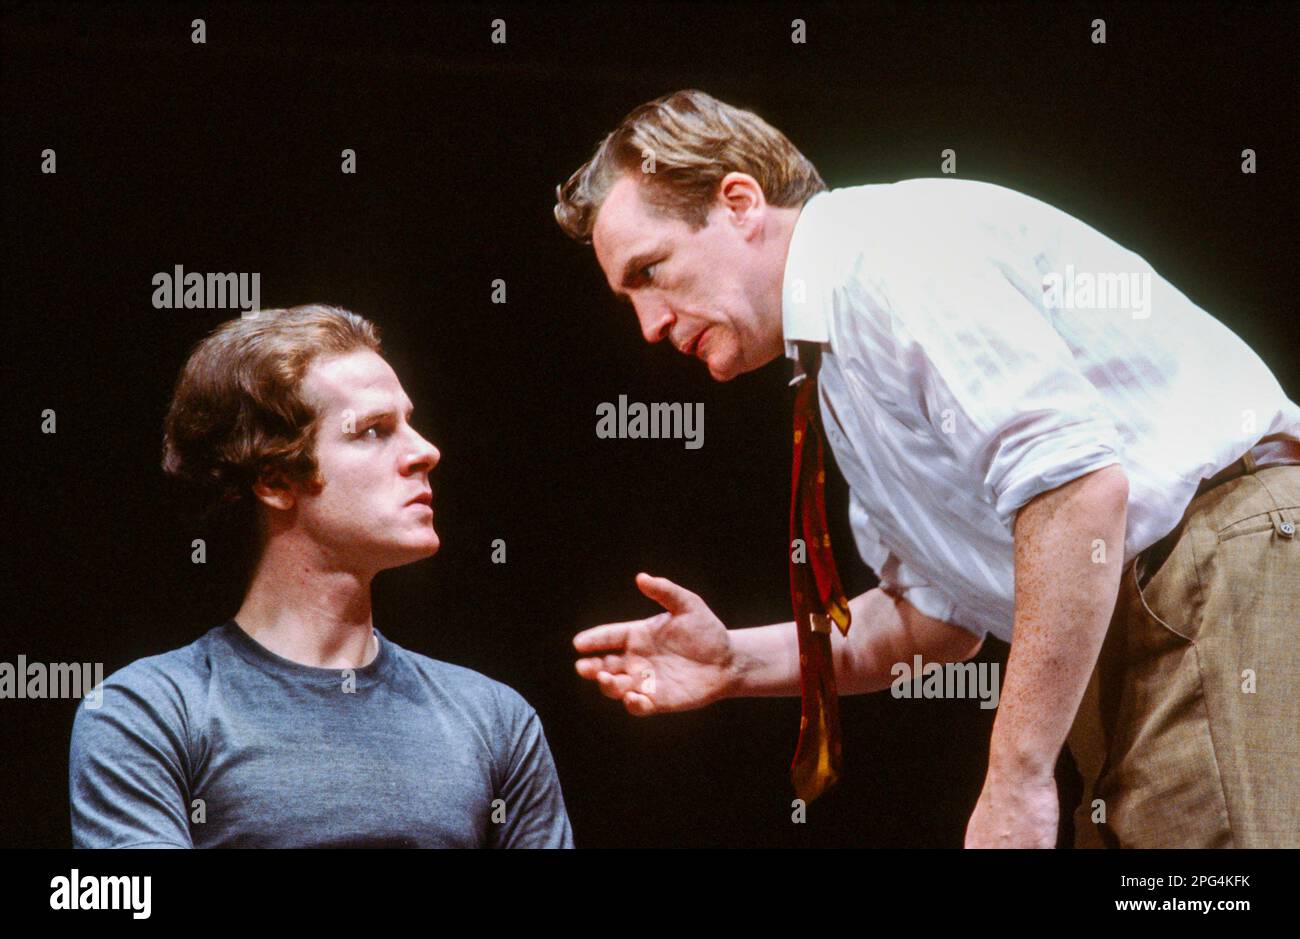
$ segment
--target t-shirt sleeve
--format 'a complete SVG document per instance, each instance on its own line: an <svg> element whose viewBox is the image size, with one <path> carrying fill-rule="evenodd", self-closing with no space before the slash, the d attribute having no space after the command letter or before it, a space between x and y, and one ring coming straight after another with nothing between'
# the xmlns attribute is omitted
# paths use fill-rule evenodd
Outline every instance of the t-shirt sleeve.
<svg viewBox="0 0 1300 939"><path fill-rule="evenodd" d="M511 730L504 747L506 757L501 783L495 796L504 802L504 820L490 825L490 845L497 848L573 848L573 837L555 765L538 714L517 692L505 687L499 693L502 705L509 717L505 725Z"/></svg>
<svg viewBox="0 0 1300 939"><path fill-rule="evenodd" d="M193 847L188 824L188 764L183 703L169 683L140 670L125 676L114 676L105 682L96 708L88 698L78 706L71 735L69 781L73 843L76 848Z"/></svg>

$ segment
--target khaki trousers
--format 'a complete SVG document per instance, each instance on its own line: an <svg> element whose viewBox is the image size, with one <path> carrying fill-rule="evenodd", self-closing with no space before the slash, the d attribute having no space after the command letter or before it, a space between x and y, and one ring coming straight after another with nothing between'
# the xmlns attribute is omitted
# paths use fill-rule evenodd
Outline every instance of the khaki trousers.
<svg viewBox="0 0 1300 939"><path fill-rule="evenodd" d="M1155 571L1143 571L1150 552L1144 552L1123 570L1115 614L1067 742L1083 777L1083 799L1075 814L1076 847L1300 847L1300 506L1300 465L1259 469L1218 485L1194 499L1168 543L1173 548Z"/></svg>

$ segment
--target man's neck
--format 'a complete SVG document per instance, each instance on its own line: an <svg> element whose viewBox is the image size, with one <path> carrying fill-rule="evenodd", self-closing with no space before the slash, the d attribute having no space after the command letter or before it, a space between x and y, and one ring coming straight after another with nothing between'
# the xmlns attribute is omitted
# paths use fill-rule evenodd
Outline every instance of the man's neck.
<svg viewBox="0 0 1300 939"><path fill-rule="evenodd" d="M279 656L304 665L325 668L359 668L372 662L378 650L378 639L373 636L370 589L371 575L331 568L316 552L297 550L275 543L269 544L255 571L235 620L250 637Z"/></svg>
<svg viewBox="0 0 1300 939"><path fill-rule="evenodd" d="M774 319L775 335L773 346L774 353L769 361L779 358L784 354L784 283L789 251L795 229L804 207L800 206L791 208L778 210L776 230L774 232L775 245L778 249L779 261L775 283L775 295L772 314Z"/></svg>

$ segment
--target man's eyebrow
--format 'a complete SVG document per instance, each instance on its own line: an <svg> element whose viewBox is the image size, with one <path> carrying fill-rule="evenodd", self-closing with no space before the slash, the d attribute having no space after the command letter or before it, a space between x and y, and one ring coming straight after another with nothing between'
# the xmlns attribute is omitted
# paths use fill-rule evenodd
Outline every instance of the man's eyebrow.
<svg viewBox="0 0 1300 939"><path fill-rule="evenodd" d="M661 243L650 249L636 254L625 263L622 274L620 286L625 289L633 286L641 270L657 256L663 253L666 248L666 243Z"/></svg>
<svg viewBox="0 0 1300 939"><path fill-rule="evenodd" d="M365 423L374 420L393 416L396 412L395 408L388 407L386 408L378 408L367 413L363 416L357 418L357 424ZM408 404L406 411L406 419L409 421L415 406Z"/></svg>

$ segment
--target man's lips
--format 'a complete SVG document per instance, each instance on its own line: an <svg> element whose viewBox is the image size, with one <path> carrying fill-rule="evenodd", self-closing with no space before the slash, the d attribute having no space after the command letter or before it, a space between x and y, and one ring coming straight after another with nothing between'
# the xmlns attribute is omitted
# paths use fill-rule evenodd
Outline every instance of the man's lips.
<svg viewBox="0 0 1300 939"><path fill-rule="evenodd" d="M432 495L431 491L427 491L418 495L409 501L407 505L418 504L422 504L432 508Z"/></svg>

